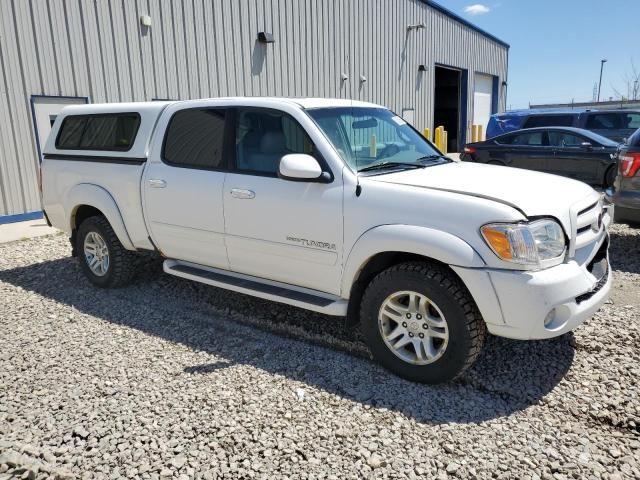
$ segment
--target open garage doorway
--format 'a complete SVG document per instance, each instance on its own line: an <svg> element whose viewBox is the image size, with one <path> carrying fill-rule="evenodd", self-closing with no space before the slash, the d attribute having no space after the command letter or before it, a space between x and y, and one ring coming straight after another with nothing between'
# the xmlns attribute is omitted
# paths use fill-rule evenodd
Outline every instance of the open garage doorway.
<svg viewBox="0 0 640 480"><path fill-rule="evenodd" d="M434 121L433 128L443 126L448 133L448 141L447 148L448 152L459 152L463 147L465 142L466 104L466 72L461 70L443 66L435 66L434 95ZM465 104L465 108L461 107Z"/></svg>

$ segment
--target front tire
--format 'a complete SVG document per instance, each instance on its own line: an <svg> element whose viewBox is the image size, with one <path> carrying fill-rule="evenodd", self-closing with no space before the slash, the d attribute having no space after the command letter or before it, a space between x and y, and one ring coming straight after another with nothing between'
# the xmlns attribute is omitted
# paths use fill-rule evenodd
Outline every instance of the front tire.
<svg viewBox="0 0 640 480"><path fill-rule="evenodd" d="M123 247L108 221L102 216L92 216L83 221L78 230L76 238L76 250L80 264L84 274L94 285L104 288L117 288L127 285L133 276L135 255Z"/></svg>
<svg viewBox="0 0 640 480"><path fill-rule="evenodd" d="M360 311L362 333L375 360L394 373L408 380L432 384L450 381L458 376L474 362L481 350L486 333L485 324L470 294L455 274L445 267L425 262L408 262L391 267L377 275L371 282L364 293Z"/></svg>

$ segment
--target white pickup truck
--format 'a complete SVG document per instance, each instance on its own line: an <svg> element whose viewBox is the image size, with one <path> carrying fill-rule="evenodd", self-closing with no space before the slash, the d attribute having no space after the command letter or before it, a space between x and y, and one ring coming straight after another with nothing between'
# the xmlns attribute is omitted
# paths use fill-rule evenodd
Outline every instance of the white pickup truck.
<svg viewBox="0 0 640 480"><path fill-rule="evenodd" d="M69 234L74 252L89 280L99 287L121 287L132 277L135 252L153 250L163 256L165 273L358 322L374 358L397 375L416 381L433 383L451 380L471 364L480 352L486 332L515 339L545 339L570 331L592 316L607 298L611 283L608 260L608 227L613 214L597 192L585 184L557 176L497 166L452 162L393 112L373 104L345 100L257 98L224 98L202 100L70 106L58 116L46 145L41 169L44 210L51 224Z"/></svg>

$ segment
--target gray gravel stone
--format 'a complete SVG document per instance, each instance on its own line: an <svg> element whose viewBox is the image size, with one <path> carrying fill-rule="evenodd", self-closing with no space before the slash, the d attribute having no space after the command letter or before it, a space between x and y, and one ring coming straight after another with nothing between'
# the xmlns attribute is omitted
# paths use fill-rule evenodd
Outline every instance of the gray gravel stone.
<svg viewBox="0 0 640 480"><path fill-rule="evenodd" d="M547 341L520 342L490 337L480 360L456 383L432 387L402 381L372 363L357 331L344 329L339 320L162 275L158 260L141 259L139 276L132 286L118 290L94 289L82 276L63 236L44 237L0 246L0 478L18 478L32 470L38 479L183 478L334 478L587 478L591 479L640 478L640 394L637 379L640 373L640 232L617 224L611 231L614 289L611 301L575 333Z"/></svg>

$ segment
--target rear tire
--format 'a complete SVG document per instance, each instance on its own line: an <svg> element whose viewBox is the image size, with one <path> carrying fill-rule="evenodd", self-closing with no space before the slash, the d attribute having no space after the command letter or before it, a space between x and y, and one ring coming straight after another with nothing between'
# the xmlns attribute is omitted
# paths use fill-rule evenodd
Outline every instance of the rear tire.
<svg viewBox="0 0 640 480"><path fill-rule="evenodd" d="M481 350L486 334L486 326L470 294L456 275L445 267L425 262L409 262L393 266L377 275L371 282L364 293L360 310L361 330L375 360L399 376L412 381L434 384L450 381L458 376L474 362Z"/></svg>
<svg viewBox="0 0 640 480"><path fill-rule="evenodd" d="M125 249L122 245L108 221L102 216L93 216L84 220L78 229L76 240L76 250L80 264L84 274L94 285L104 288L116 288L128 285L134 273L134 264L136 257L134 253Z"/></svg>

